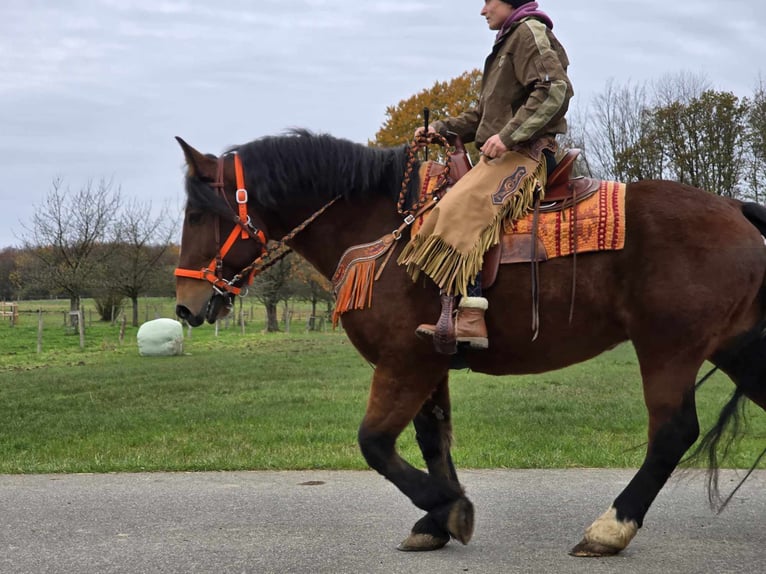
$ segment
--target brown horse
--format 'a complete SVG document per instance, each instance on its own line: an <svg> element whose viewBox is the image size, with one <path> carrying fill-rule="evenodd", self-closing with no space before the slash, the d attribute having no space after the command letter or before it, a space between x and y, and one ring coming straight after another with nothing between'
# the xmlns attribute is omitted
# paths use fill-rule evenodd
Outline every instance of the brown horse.
<svg viewBox="0 0 766 574"><path fill-rule="evenodd" d="M695 404L695 377L707 359L728 374L737 388L713 432L719 433L744 396L766 409L766 342L763 338L766 297L765 209L669 181L642 181L626 186L626 240L624 250L577 254L575 311L569 318L573 266L571 258L553 259L539 266L540 335L533 342L530 330L532 306L528 265L502 265L494 285L484 292L490 303L487 318L490 349L461 352L465 365L478 372L501 375L545 372L587 360L628 339L633 343L639 362L649 420L647 454L638 472L605 513L595 520L571 553L582 556L612 555L625 548L641 526L652 502L699 433ZM396 206L406 164L407 148L375 149L328 136L296 131L284 136L263 138L235 148L218 158L200 153L179 139L188 165L186 188L188 195L177 284L177 314L194 326L215 321L251 270L251 262L263 252L264 240L289 236L289 244L329 279L347 247L376 240L402 225ZM438 289L428 280L413 281L394 260L410 236L406 230L375 285L372 307L343 314L343 328L358 351L375 366L366 413L357 434L361 450L369 465L396 485L424 514L399 547L404 550L431 550L443 547L452 537L466 544L473 533L473 506L464 494L451 459L451 421L448 385L451 358L435 352L431 342L416 337L415 327L440 315ZM395 440L411 421L428 471L417 470L398 455Z"/></svg>

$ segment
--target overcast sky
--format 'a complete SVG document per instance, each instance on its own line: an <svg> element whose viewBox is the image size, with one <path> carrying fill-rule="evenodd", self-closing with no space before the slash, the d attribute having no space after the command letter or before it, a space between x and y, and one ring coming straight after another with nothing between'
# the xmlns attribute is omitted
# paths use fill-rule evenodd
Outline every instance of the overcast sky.
<svg viewBox="0 0 766 574"><path fill-rule="evenodd" d="M483 0L288 0L0 0L0 248L19 244L35 207L41 208L57 176L73 191L102 178L113 180L125 197L151 202L155 211L167 203L172 216L180 219L183 203L182 154L173 138L177 134L202 151L217 154L229 146L299 126L365 143L385 121L385 109L425 88L483 64L494 37L479 14ZM620 85L646 82L681 73L703 74L715 89L750 97L761 78L766 59L766 4L760 0L539 0L540 6L553 18L555 32L569 53L576 97L571 106L581 110L612 81Z"/></svg>

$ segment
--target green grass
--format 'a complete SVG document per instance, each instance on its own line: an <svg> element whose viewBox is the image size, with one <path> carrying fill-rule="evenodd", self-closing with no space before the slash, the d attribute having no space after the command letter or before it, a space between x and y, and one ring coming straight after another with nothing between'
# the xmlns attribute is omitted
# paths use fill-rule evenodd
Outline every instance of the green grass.
<svg viewBox="0 0 766 574"><path fill-rule="evenodd" d="M258 317L248 324L244 337L238 328L222 329L217 338L211 326L200 327L185 342L185 356L147 359L138 355L134 328L128 327L123 344L118 341L119 327L95 323L87 328L85 349L79 348L79 338L57 322L46 322L43 354L36 354L37 318L31 313L14 326L0 325L0 473L89 472L176 470L287 469L366 469L356 443L356 430L364 412L372 369L355 351L342 332L306 333L300 320L293 323L292 333L264 334ZM455 372L451 379L455 441L453 456L459 468L636 467L642 462L647 422L633 347L626 344L587 363L536 376L492 377L466 371ZM749 428L725 466L748 467L763 448L766 433L766 414L749 404ZM698 393L702 427L710 425L733 388L727 378L717 375ZM401 454L420 467L422 463L410 427L398 442Z"/></svg>

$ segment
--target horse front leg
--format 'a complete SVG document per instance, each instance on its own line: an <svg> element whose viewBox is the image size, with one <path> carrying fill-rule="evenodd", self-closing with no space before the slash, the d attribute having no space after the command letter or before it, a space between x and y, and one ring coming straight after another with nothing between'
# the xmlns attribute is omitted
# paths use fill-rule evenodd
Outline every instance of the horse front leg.
<svg viewBox="0 0 766 574"><path fill-rule="evenodd" d="M370 466L389 480L418 507L427 512L426 516L418 522L413 530L416 534L431 535L434 539L429 544L425 537L416 537L409 550L425 550L442 548L450 535L464 544L468 543L473 533L474 517L473 505L467 498L452 472L443 470L452 467L451 461L445 465L442 447L432 447L437 434L441 441L443 425L434 425L437 415L424 415L425 405L429 401L434 414L434 406L449 405L442 402L433 403L432 393L441 385L446 385L446 373L437 379L429 379L426 368L418 369L418 373L395 375L393 371L379 364L375 371L366 413L359 430L358 439L363 455ZM434 472L429 474L415 468L399 456L395 447L398 436L417 415L421 445L427 444L427 463Z"/></svg>
<svg viewBox="0 0 766 574"><path fill-rule="evenodd" d="M671 475L684 454L693 444L699 435L699 429L694 396L694 373L690 379L684 377L678 378L674 375L667 374L648 381L644 378L644 395L649 415L649 439L646 456L642 465L634 477L605 513L586 529L584 539L569 552L574 556L600 557L617 554L628 545L642 525L650 506Z"/></svg>
<svg viewBox="0 0 766 574"><path fill-rule="evenodd" d="M451 410L448 382L448 375L445 375L430 397L423 405L413 421L416 433L416 439L431 477L451 483L458 488L460 487L450 452L452 439ZM432 514L428 513L413 526L408 537L397 548L403 551L429 551L441 548L449 542L450 534L439 525Z"/></svg>

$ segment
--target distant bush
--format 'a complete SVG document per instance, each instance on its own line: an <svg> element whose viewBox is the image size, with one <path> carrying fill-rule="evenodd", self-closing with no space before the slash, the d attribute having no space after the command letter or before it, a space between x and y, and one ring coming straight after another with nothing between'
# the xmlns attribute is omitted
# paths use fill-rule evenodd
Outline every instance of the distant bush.
<svg viewBox="0 0 766 574"><path fill-rule="evenodd" d="M94 297L94 302L96 306L96 309L102 321L109 322L114 321L117 317L122 312L124 297L117 293L110 293L102 296Z"/></svg>

